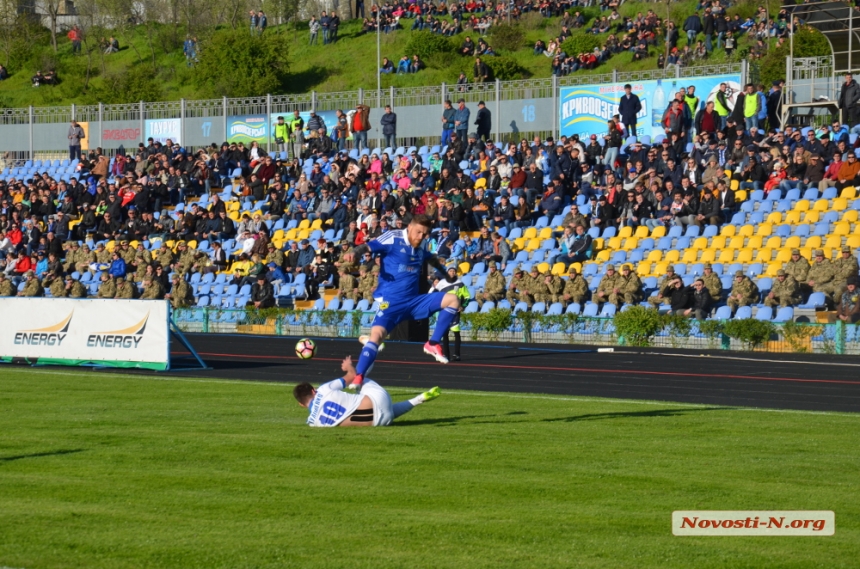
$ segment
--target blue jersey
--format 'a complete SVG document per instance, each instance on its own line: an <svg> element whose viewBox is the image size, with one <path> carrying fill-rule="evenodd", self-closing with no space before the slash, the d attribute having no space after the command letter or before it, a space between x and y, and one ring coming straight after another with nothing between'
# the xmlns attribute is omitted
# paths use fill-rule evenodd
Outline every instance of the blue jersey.
<svg viewBox="0 0 860 569"><path fill-rule="evenodd" d="M433 255L423 247L413 248L408 241L406 229L388 231L375 240L369 241L367 245L374 254L380 255L381 263L378 284L374 296L382 298L390 303L415 297L419 295L419 281L422 267Z"/></svg>

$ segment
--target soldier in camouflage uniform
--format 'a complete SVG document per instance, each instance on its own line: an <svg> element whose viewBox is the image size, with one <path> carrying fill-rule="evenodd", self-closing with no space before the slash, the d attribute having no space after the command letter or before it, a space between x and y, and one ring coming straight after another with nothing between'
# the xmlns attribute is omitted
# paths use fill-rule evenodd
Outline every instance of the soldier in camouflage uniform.
<svg viewBox="0 0 860 569"><path fill-rule="evenodd" d="M140 297L142 299L160 300L164 298L164 291L160 282L156 279L149 277L143 277L143 290Z"/></svg>
<svg viewBox="0 0 860 569"><path fill-rule="evenodd" d="M713 270L711 263L704 263L703 274L701 278L711 298L714 303L718 302L721 298L722 292L722 283L720 279Z"/></svg>
<svg viewBox="0 0 860 569"><path fill-rule="evenodd" d="M575 302L581 305L585 303L588 293L588 284L584 278L578 275L576 267L571 264L568 269L568 278L564 285L561 296L561 302L566 307L570 304Z"/></svg>
<svg viewBox="0 0 860 569"><path fill-rule="evenodd" d="M163 267L167 270L173 264L174 260L174 256L166 244L162 243L156 255L156 261Z"/></svg>
<svg viewBox="0 0 860 569"><path fill-rule="evenodd" d="M190 293L190 289L186 281L177 274L172 275L172 287L170 293L164 296L169 299L174 309L190 306L191 302Z"/></svg>
<svg viewBox="0 0 860 569"><path fill-rule="evenodd" d="M769 307L783 307L796 306L802 302L802 298L800 292L800 287L796 280L791 276L787 274L785 270L781 269L777 273L777 278L773 283L770 291L764 300L764 304Z"/></svg>
<svg viewBox="0 0 860 569"><path fill-rule="evenodd" d="M519 300L525 302L530 308L535 299L527 293L532 284L531 277L525 274L521 267L517 266L510 282L506 296L507 299L514 307Z"/></svg>
<svg viewBox="0 0 860 569"><path fill-rule="evenodd" d="M47 288L51 291L51 296L55 298L63 298L67 296L67 293L64 280L57 275L49 272L44 278L42 284L43 288Z"/></svg>
<svg viewBox="0 0 860 569"><path fill-rule="evenodd" d="M619 303L623 298L623 304L636 304L641 301L643 295L642 290L642 283L639 277L631 271L630 265L624 264L621 270L621 276L618 282L617 289L617 293Z"/></svg>
<svg viewBox="0 0 860 569"><path fill-rule="evenodd" d="M127 266L131 267L135 261L136 251L129 246L129 242L126 240L122 240L119 245L119 249L115 248L115 251L118 251L119 255L125 262Z"/></svg>
<svg viewBox="0 0 860 569"><path fill-rule="evenodd" d="M540 291L535 293L535 298L537 302L543 302L548 306L553 303L560 302L561 296L564 286L564 282L560 277L553 275L547 270L538 279L538 286L536 286L536 291L540 286Z"/></svg>
<svg viewBox="0 0 860 569"><path fill-rule="evenodd" d="M833 292L833 297L837 302L841 297L845 289L848 279L853 276L857 276L860 271L856 257L852 253L850 247L844 245L841 250L841 256L832 262L835 272L832 288Z"/></svg>
<svg viewBox="0 0 860 569"><path fill-rule="evenodd" d="M33 271L27 271L24 275L26 282L24 289L18 293L18 296L27 297L40 297L44 296L44 290L41 284L40 284Z"/></svg>
<svg viewBox="0 0 860 569"><path fill-rule="evenodd" d="M184 274L190 272L196 261L195 251L188 247L185 241L179 241L177 246L178 250L178 257L174 264L173 271Z"/></svg>
<svg viewBox="0 0 860 569"><path fill-rule="evenodd" d="M116 284L105 271L101 275L101 279L102 283L99 287L97 293L97 298L104 299L111 299L116 297Z"/></svg>
<svg viewBox="0 0 860 569"><path fill-rule="evenodd" d="M476 297L479 307L482 307L485 302L492 302L496 303L505 297L506 281L505 277L498 269L498 263L489 261L489 273L486 279L481 293L477 293Z"/></svg>
<svg viewBox="0 0 860 569"><path fill-rule="evenodd" d="M363 299L372 302L373 298L373 292L376 286L376 280L366 266L362 265L359 269L358 290L356 298L359 300Z"/></svg>
<svg viewBox="0 0 860 569"><path fill-rule="evenodd" d="M79 246L77 242L73 241L69 243L69 247L66 251L63 267L65 272L74 272L79 256Z"/></svg>
<svg viewBox="0 0 860 569"><path fill-rule="evenodd" d="M671 304L671 300L672 290L674 289L673 282L676 277L673 266L669 265L663 278L658 287L657 295L649 297L648 301L653 307L658 308L661 304L668 306Z"/></svg>
<svg viewBox="0 0 860 569"><path fill-rule="evenodd" d="M732 314L741 306L749 306L757 303L759 299L759 291L754 282L744 275L742 271L736 271L733 286L726 304L732 309Z"/></svg>
<svg viewBox="0 0 860 569"><path fill-rule="evenodd" d="M88 271L91 264L96 263L96 253L90 250L88 245L84 244L78 253L75 264L75 270L81 273Z"/></svg>
<svg viewBox="0 0 860 569"><path fill-rule="evenodd" d="M832 264L825 258L823 250L816 250L814 253L814 261L807 275L807 284L813 292L823 292L827 298L828 302L833 302L833 281L836 273Z"/></svg>
<svg viewBox="0 0 860 569"><path fill-rule="evenodd" d="M134 266L138 267L142 265L146 266L151 264L153 259L150 251L146 250L143 244L139 243L137 248L133 262Z"/></svg>
<svg viewBox="0 0 860 569"><path fill-rule="evenodd" d="M275 263L279 268L283 268L285 260L284 255L282 251L277 249L273 243L268 243L268 252L265 258L264 262L267 266L270 263Z"/></svg>
<svg viewBox="0 0 860 569"><path fill-rule="evenodd" d="M784 268L787 275L793 277L799 285L802 292L808 292L811 290L806 283L808 280L808 273L810 269L810 264L808 260L800 255L799 249L792 249L791 254L791 260L787 262Z"/></svg>
<svg viewBox="0 0 860 569"><path fill-rule="evenodd" d="M359 300L360 296L358 289L358 280L353 276L343 266L339 270L339 282L338 295L342 301L346 299L350 299L356 302Z"/></svg>
<svg viewBox="0 0 860 569"><path fill-rule="evenodd" d="M110 264L112 255L111 252L106 249L104 243L99 243L96 248L95 254L96 256L96 262L99 264Z"/></svg>
<svg viewBox="0 0 860 569"><path fill-rule="evenodd" d="M135 296L135 289L134 285L123 277L118 277L115 279L116 283L116 294L115 298L120 299L133 299Z"/></svg>
<svg viewBox="0 0 860 569"><path fill-rule="evenodd" d="M72 278L71 275L67 275L65 279L65 290L68 297L73 298L85 298L88 296L87 289L82 283Z"/></svg>
<svg viewBox="0 0 860 569"><path fill-rule="evenodd" d="M606 267L606 272L592 296L592 303L601 304L607 302L617 305L619 304L619 299L617 290L621 284L621 276L616 273L614 265L608 264Z"/></svg>
<svg viewBox="0 0 860 569"><path fill-rule="evenodd" d="M12 283L6 277L5 273L0 272L0 297L7 297L15 295L15 289Z"/></svg>

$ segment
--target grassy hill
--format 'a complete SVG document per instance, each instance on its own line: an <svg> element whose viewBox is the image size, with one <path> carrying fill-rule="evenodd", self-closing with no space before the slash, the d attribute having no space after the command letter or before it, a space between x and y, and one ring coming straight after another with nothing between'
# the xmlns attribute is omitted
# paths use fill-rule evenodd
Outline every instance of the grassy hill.
<svg viewBox="0 0 860 569"><path fill-rule="evenodd" d="M187 67L182 51L184 30L166 26L135 26L124 30L90 30L83 55L72 55L70 42L63 36L56 54L51 49L45 33L38 34L25 56L8 58L10 78L0 84L0 105L10 107L129 102L141 100L169 100L201 98L194 80L195 69ZM307 24L270 27L266 34L275 34L282 41L290 63L290 74L279 93L299 93L311 91L339 91L376 87L377 67L376 34L361 34L361 20L354 20L341 25L339 42L332 45L308 45ZM491 30L488 40L504 59L518 67L516 75L523 78L550 76L551 59L533 53L533 45L539 38L547 42L560 32L559 18L544 18L537 14L526 14L517 26L521 33L518 49L504 49L498 45L508 45ZM452 53L437 53L426 58L427 69L412 75L384 75L381 86L403 87L455 82L461 70L471 78L473 59ZM381 55L395 62L403 55L411 55L409 41L415 34L409 30L413 20L402 20L407 29L380 35ZM644 61L633 62L631 53L618 54L596 70L577 73L602 73L648 69L656 67L656 48L651 48L654 56ZM625 2L620 11L624 17L653 10L665 18L666 4ZM56 69L61 82L56 86L31 87L30 79L37 69ZM695 0L669 3L672 21L680 22L695 9ZM98 48L98 38L115 34L121 46L120 53L105 55ZM751 14L758 7L748 1L730 8L730 13ZM723 51L714 51L708 63L727 61ZM581 9L589 22L601 12L596 8ZM458 34L449 41L458 47L466 35L478 36L472 32ZM743 39L733 58L740 58L747 41ZM201 49L206 49L206 37L201 39ZM681 46L687 41L682 33Z"/></svg>

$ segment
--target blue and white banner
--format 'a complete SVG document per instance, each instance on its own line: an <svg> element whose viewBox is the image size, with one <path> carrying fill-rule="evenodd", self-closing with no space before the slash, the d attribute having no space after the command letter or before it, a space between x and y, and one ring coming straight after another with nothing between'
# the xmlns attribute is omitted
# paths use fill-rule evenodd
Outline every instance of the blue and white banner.
<svg viewBox="0 0 860 569"><path fill-rule="evenodd" d="M736 95L741 89L740 74L690 78L653 80L630 82L633 91L640 99L642 107L637 119L637 136L649 135L653 137L664 133L661 123L662 116L675 93L691 86L695 87L695 94L700 100L700 108L709 100L713 100L719 88L720 83L727 82L729 106L733 108ZM609 83L611 84L564 87L560 89L560 135L569 137L577 133L582 140L592 134L603 135L607 133L607 123L618 111L618 103L624 92L624 83Z"/></svg>
<svg viewBox="0 0 860 569"><path fill-rule="evenodd" d="M181 119L176 118L174 119L149 119L145 121L145 135L147 139L151 137L155 141L164 144L168 138L175 144L182 144L181 135L182 126L181 125Z"/></svg>

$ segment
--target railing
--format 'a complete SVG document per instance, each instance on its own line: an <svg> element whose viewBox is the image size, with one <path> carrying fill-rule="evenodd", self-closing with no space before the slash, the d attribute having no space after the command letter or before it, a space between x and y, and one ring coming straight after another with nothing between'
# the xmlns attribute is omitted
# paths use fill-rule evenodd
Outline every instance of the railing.
<svg viewBox="0 0 860 569"><path fill-rule="evenodd" d="M354 338L369 332L375 312L303 311L269 309L262 312L251 310L192 307L174 311L174 320L182 331L201 333L239 333L285 336L333 337ZM860 355L860 326L838 322L830 324L806 323L774 324L771 336L759 345L751 346L736 338L731 338L717 328L705 326L692 319L688 328L668 327L649 338L645 345L660 348L708 350L755 351L782 353L807 353ZM482 329L465 316L460 326L465 341L486 341L624 346L628 343L616 333L613 318L586 317L575 315L530 315L526 317L513 316L509 327L505 329Z"/></svg>

